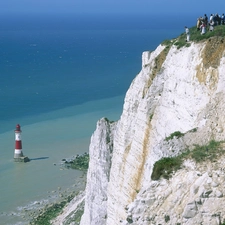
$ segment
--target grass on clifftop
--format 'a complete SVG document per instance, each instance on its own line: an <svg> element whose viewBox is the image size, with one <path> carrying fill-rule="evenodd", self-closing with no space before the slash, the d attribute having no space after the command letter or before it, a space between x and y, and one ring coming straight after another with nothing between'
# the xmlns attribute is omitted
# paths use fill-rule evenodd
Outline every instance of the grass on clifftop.
<svg viewBox="0 0 225 225"><path fill-rule="evenodd" d="M220 156L225 153L225 151L221 146L222 142L217 142L213 140L206 145L205 146L195 145L195 147L192 151L188 150L176 157L169 157L163 158L158 161L154 164L153 171L151 177L152 180L157 180L161 177L168 179L171 177L172 173L178 171L176 170L180 169L182 164L184 160L189 158L194 160L198 163L208 160L212 161L216 160Z"/></svg>
<svg viewBox="0 0 225 225"><path fill-rule="evenodd" d="M186 34L185 32L183 33L177 38L170 41L171 40L166 40L162 42L162 45L167 45L165 46L171 45L173 44L177 46L178 49L184 46L189 47L191 42L200 42L200 41L208 39L212 37L220 37L224 38L225 36L225 25L218 25L214 27L214 31L210 32L208 28L207 27L207 31L205 34L201 35L201 32L197 30L196 26L190 28L190 42L186 42Z"/></svg>

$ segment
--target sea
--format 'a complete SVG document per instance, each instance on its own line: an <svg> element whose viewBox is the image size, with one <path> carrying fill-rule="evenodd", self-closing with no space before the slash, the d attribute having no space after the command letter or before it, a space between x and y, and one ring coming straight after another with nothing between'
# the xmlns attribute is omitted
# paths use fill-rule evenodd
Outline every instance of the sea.
<svg viewBox="0 0 225 225"><path fill-rule="evenodd" d="M89 151L90 137L95 130L97 122L102 116L114 121L119 119L122 112L124 97L132 81L141 69L142 52L154 50L163 40L174 38L184 32L184 26L194 25L196 18L182 15L139 14L37 14L1 14L0 33L0 225L24 225L29 223L29 212L40 208L58 199L61 193L69 193L85 187L85 177L84 172L65 168L61 161ZM14 131L17 124L21 125L23 153L30 158L31 162L23 163L13 162L15 143Z"/></svg>

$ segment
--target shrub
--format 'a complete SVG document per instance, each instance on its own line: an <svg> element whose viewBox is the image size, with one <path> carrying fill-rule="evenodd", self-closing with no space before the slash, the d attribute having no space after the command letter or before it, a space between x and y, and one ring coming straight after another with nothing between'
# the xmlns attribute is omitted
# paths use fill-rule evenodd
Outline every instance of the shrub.
<svg viewBox="0 0 225 225"><path fill-rule="evenodd" d="M168 137L167 136L165 140L168 141L174 138L175 137L179 138L185 135L183 134L185 133L181 133L180 131L176 131L173 133Z"/></svg>
<svg viewBox="0 0 225 225"><path fill-rule="evenodd" d="M170 222L170 216L169 215L165 215L164 217L166 224L169 220Z"/></svg>
<svg viewBox="0 0 225 225"><path fill-rule="evenodd" d="M217 159L220 155L225 153L225 151L221 147L221 142L216 142L215 140L211 140L208 145L203 146L195 145L195 148L191 151L188 149L184 152L178 156L174 157L169 157L160 159L159 161L155 162L153 169L153 171L151 177L152 180L157 180L161 177L166 178L164 179L169 179L172 173L172 172L176 172L177 170L181 168L182 163L184 159L191 158L195 160L197 162L199 162L207 160L212 160L210 161Z"/></svg>
<svg viewBox="0 0 225 225"><path fill-rule="evenodd" d="M73 169L82 170L86 170L88 169L89 161L89 154L85 153L83 155L79 155L71 162L70 167Z"/></svg>
<svg viewBox="0 0 225 225"><path fill-rule="evenodd" d="M132 216L128 216L127 219L126 219L129 224L133 223L133 221Z"/></svg>
<svg viewBox="0 0 225 225"><path fill-rule="evenodd" d="M168 158L163 158L158 161L154 164L153 171L151 177L152 180L157 180L162 176L164 178L169 179L170 176L173 171L177 171L180 168L182 161L180 157L170 157L172 158L166 157Z"/></svg>
<svg viewBox="0 0 225 225"><path fill-rule="evenodd" d="M150 117L150 122L152 119L154 114L151 114Z"/></svg>
<svg viewBox="0 0 225 225"><path fill-rule="evenodd" d="M194 128L192 129L188 132L193 132L191 133L197 132L197 128Z"/></svg>
<svg viewBox="0 0 225 225"><path fill-rule="evenodd" d="M191 154L191 157L197 162L203 161L207 155L205 151L204 152L204 147L202 146L196 146L196 147Z"/></svg>
<svg viewBox="0 0 225 225"><path fill-rule="evenodd" d="M207 159L208 159L212 160L217 158L217 156L224 152L221 148L220 145L221 143L213 140L211 141L210 141L208 145L204 146L202 146L196 145L193 151L191 153L190 151L191 158L192 158L197 162L203 161Z"/></svg>
<svg viewBox="0 0 225 225"><path fill-rule="evenodd" d="M114 123L114 121L110 121L109 119L105 117L104 119L109 123L112 124L110 123Z"/></svg>

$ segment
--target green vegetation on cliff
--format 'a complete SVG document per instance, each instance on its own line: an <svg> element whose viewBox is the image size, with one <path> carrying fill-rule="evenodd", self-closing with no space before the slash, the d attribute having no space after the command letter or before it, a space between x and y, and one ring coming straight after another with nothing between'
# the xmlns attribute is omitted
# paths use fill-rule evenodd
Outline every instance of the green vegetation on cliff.
<svg viewBox="0 0 225 225"><path fill-rule="evenodd" d="M167 136L165 140L168 141L174 138L175 137L179 138L185 135L186 134L179 132L181 131L176 131L173 133L168 137Z"/></svg>
<svg viewBox="0 0 225 225"><path fill-rule="evenodd" d="M199 145L195 145L195 148L192 150L188 150L183 153L182 154L175 157L166 157L161 159L154 164L153 171L151 177L152 180L157 180L161 177L168 179L171 177L172 173L178 171L176 170L180 169L182 164L184 160L189 158L192 159L198 163L208 160L213 161L217 159L221 155L225 153L225 151L222 147L222 142L217 142L213 140L206 145L202 146Z"/></svg>
<svg viewBox="0 0 225 225"><path fill-rule="evenodd" d="M65 161L65 165L69 168L75 169L78 170L86 171L88 169L89 163L89 154L87 153L85 153L81 155L77 155L76 158L68 162L69 161L64 160L62 161Z"/></svg>
<svg viewBox="0 0 225 225"><path fill-rule="evenodd" d="M71 201L74 197L74 195L70 194L72 195L67 196L67 198L58 203L54 203L48 206L39 213L40 214L31 220L30 225L51 225L51 220L55 218L59 215L66 204Z"/></svg>
<svg viewBox="0 0 225 225"><path fill-rule="evenodd" d="M86 170L88 169L89 161L89 154L85 153L85 154L77 156L75 160L71 163L71 168L81 170Z"/></svg>
<svg viewBox="0 0 225 225"><path fill-rule="evenodd" d="M196 26L190 28L190 42L186 42L186 35L184 31L181 35L174 39L170 41L171 40L166 40L162 42L162 46L163 45L169 46L174 44L178 47L176 48L180 48L184 46L189 47L191 42L199 42L203 40L209 39L215 37L221 37L221 41L223 41L225 36L225 25L218 25L216 26L215 26L213 31L212 32L207 29L207 32L204 34L202 36L199 30L197 30Z"/></svg>

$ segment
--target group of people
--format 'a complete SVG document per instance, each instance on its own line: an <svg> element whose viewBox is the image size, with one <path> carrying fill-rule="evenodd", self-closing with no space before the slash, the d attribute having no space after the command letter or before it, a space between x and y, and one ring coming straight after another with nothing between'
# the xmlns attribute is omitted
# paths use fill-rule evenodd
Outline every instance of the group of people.
<svg viewBox="0 0 225 225"><path fill-rule="evenodd" d="M197 20L197 30L201 31L201 34L205 34L207 30L207 27L209 27L209 31L213 31L214 30L214 26L221 25L225 25L225 19L224 12L221 16L217 13L215 14L211 14L209 20L208 17L205 13L203 17L199 17Z"/></svg>
<svg viewBox="0 0 225 225"><path fill-rule="evenodd" d="M215 14L211 14L209 20L207 14L203 14L205 15L202 17L197 18L197 30L201 32L202 35L206 33L207 29L208 28L211 33L214 29L214 26L221 25L225 25L225 17L224 12L221 16L217 13ZM190 41L190 35L189 28L185 26L186 40L187 42Z"/></svg>

